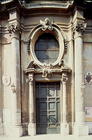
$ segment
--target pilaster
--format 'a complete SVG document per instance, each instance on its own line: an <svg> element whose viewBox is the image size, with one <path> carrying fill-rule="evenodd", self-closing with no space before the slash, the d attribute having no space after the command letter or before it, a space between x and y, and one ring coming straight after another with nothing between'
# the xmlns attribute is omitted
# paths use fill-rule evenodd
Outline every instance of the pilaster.
<svg viewBox="0 0 92 140"><path fill-rule="evenodd" d="M35 120L36 122L35 118L36 120L35 115L35 102L34 97L35 99L34 95L34 91L33 88L34 88L33 84L34 84L33 78L33 74L32 73L30 74L29 72L29 119L28 130L28 134L32 136L36 135L36 124Z"/></svg>
<svg viewBox="0 0 92 140"><path fill-rule="evenodd" d="M80 21L82 22L78 22L76 26L76 28L74 34L75 51L75 118L74 133L76 135L88 135L88 128L85 124L85 119L84 104L84 95L83 84L84 86L83 79L83 68L82 55L83 51L82 53L83 49L83 33L86 26L86 25L84 21Z"/></svg>
<svg viewBox="0 0 92 140"><path fill-rule="evenodd" d="M21 92L20 87L21 89L20 84L21 81L20 76L20 39L19 41L20 37L20 30L18 21L16 19L18 18L17 15L16 11L10 11L10 16L8 29L11 39L11 48L12 54L10 54L11 60L12 58L11 71L11 83L10 88L11 90L10 95L11 93L10 97L11 105L10 111L11 115L10 121L8 124L7 121L4 125L4 131L5 135L18 137L23 135L22 134L23 132L22 133L21 118ZM4 118L7 117L6 114L7 112L4 113Z"/></svg>
<svg viewBox="0 0 92 140"><path fill-rule="evenodd" d="M67 73L63 73L62 76L62 82L63 94L62 101L63 101L62 105L62 109L63 111L62 116L61 129L61 135L68 135L69 133L69 125L67 121L67 96L66 87L66 83L68 79L67 75L65 74Z"/></svg>

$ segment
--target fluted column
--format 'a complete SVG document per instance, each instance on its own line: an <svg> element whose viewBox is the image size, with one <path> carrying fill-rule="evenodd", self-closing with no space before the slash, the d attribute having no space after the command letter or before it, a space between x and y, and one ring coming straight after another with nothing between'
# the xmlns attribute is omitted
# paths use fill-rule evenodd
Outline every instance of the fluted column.
<svg viewBox="0 0 92 140"><path fill-rule="evenodd" d="M35 116L35 104L34 96L34 92L33 88L34 90L33 83L34 83L33 80L33 74L29 74L29 119L28 130L28 134L32 136L36 135L36 129Z"/></svg>
<svg viewBox="0 0 92 140"><path fill-rule="evenodd" d="M84 22L82 23L78 23L78 26L77 24L74 37L75 47L75 119L74 134L79 135L87 135L88 133L88 128L85 124L85 119L84 104L84 92L83 87L84 89L83 84L84 84L83 81L83 61L82 57L83 51L83 40L82 36L83 38L84 25L85 27Z"/></svg>
<svg viewBox="0 0 92 140"><path fill-rule="evenodd" d="M66 83L68 79L66 74L64 72L62 75L62 87L63 89L62 88L63 92L62 103L63 101L62 106L62 111L63 109L62 117L61 130L61 134L64 135L68 135L69 133L69 126L67 122L67 96L66 87Z"/></svg>

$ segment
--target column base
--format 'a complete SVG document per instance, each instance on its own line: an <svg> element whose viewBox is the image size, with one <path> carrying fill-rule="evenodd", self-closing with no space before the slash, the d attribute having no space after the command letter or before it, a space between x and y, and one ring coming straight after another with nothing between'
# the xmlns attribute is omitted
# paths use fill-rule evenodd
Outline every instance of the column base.
<svg viewBox="0 0 92 140"><path fill-rule="evenodd" d="M36 135L36 123L29 123L28 126L28 135L32 136Z"/></svg>
<svg viewBox="0 0 92 140"><path fill-rule="evenodd" d="M75 124L74 127L74 132L73 130L74 135L81 136L87 136L89 132L88 128L89 127L84 124Z"/></svg>
<svg viewBox="0 0 92 140"><path fill-rule="evenodd" d="M69 135L69 124L67 123L62 123L61 126L61 135Z"/></svg>
<svg viewBox="0 0 92 140"><path fill-rule="evenodd" d="M23 131L22 126L6 126L5 125L4 130L5 135L12 137L19 137L23 135Z"/></svg>

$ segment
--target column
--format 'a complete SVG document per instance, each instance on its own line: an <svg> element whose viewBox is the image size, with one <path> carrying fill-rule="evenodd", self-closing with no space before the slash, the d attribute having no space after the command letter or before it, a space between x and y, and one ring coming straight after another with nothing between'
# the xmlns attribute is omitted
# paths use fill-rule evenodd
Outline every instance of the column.
<svg viewBox="0 0 92 140"><path fill-rule="evenodd" d="M68 135L69 133L69 124L67 122L67 97L66 86L66 82L68 79L66 74L64 72L62 75L62 84L63 92L62 103L63 101L62 105L62 109L63 111L62 116L61 129L61 134L64 135Z"/></svg>
<svg viewBox="0 0 92 140"><path fill-rule="evenodd" d="M20 51L19 47L20 49L19 38L19 33L17 29L16 25L12 24L11 23L10 28L9 32L10 30L11 42L11 53L10 55L12 63L11 64L11 81L10 90L11 88L10 97L10 101L9 99L10 105L10 114L9 118L10 122L7 126L7 124L5 124L4 129L6 135L11 136L15 136L17 137L22 136L22 132L21 119L21 99L20 84Z"/></svg>
<svg viewBox="0 0 92 140"><path fill-rule="evenodd" d="M69 44L69 66L72 71L71 76L71 80L69 84L71 87L71 109L70 107L68 111L70 112L71 110L72 114L71 113L72 117L71 115L72 119L72 124L70 124L72 128L73 131L74 121L74 107L75 109L74 102L74 97L75 99L74 95L75 97L74 92L75 88L74 90L75 83L74 85L75 79L74 80L75 76L74 78L75 71L74 66L74 58L75 60L74 56L75 58L74 51L74 47L73 43L74 45L73 33L71 30L71 34L70 39L71 37Z"/></svg>
<svg viewBox="0 0 92 140"><path fill-rule="evenodd" d="M35 116L35 103L34 96L34 92L33 88L34 90L33 82L34 84L33 78L33 74L29 74L29 119L28 130L28 134L32 136L36 135L36 124L35 119L36 121Z"/></svg>
<svg viewBox="0 0 92 140"><path fill-rule="evenodd" d="M74 133L76 135L88 135L88 128L85 124L85 119L84 104L84 92L83 87L84 89L83 84L84 84L83 81L83 65L82 56L83 50L82 52L83 48L83 43L82 34L84 30L84 22L82 23L80 25L80 23L76 26L75 35L74 34L75 50L75 118Z"/></svg>

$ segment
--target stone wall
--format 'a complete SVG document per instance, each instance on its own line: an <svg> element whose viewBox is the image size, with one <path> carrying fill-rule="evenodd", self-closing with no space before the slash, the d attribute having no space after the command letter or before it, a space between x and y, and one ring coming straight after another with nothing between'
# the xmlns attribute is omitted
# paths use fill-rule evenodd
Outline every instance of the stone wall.
<svg viewBox="0 0 92 140"><path fill-rule="evenodd" d="M87 23L87 28L85 32L84 39L84 47L83 54L83 58L84 72L83 70L84 74L85 88L84 88L85 104L86 117L85 120L87 123L90 129L89 130L91 134L92 132L92 117L91 113L92 105L92 82L87 83L87 81L85 79L88 73L91 73L92 75L92 21L90 20L88 20Z"/></svg>

